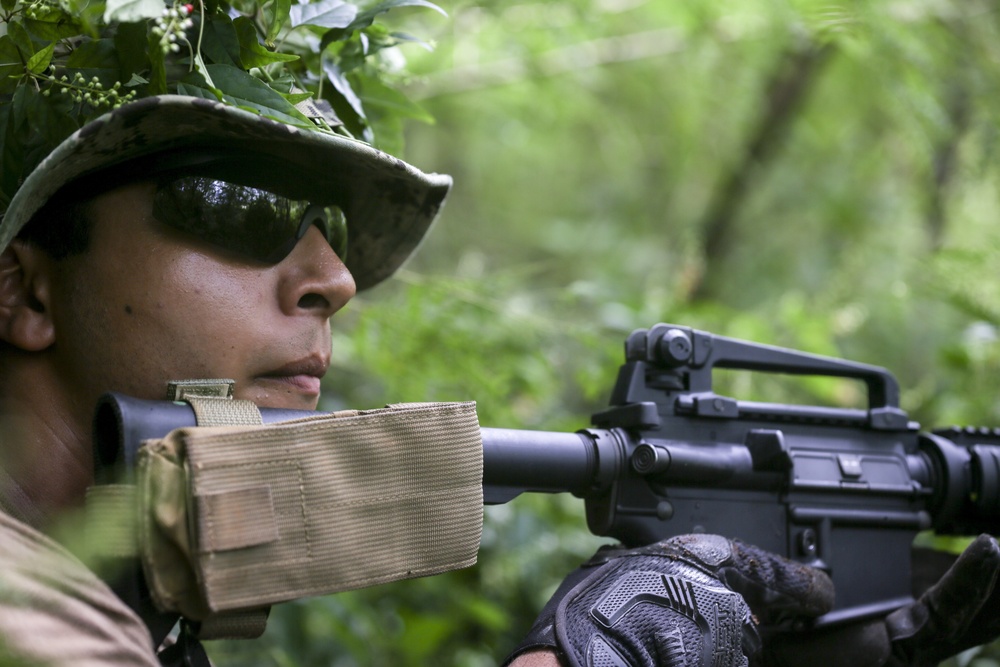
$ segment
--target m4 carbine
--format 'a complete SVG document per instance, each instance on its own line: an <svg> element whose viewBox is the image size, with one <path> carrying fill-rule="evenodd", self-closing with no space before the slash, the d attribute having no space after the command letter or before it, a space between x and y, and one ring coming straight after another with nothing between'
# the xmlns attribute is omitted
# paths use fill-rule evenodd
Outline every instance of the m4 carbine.
<svg viewBox="0 0 1000 667"><path fill-rule="evenodd" d="M733 537L827 571L835 583L836 607L817 624L821 625L888 612L911 601L911 543L918 532L932 528L939 534L993 533L1000 524L1000 431L959 427L926 434L899 407L899 385L884 368L719 336L681 326L660 324L631 333L608 409L592 416L594 428L567 434L483 428L485 503L504 503L524 491L570 492L585 499L589 530L635 547L678 534L704 532ZM712 390L715 368L858 379L867 386L868 410L750 402L719 395Z"/></svg>
<svg viewBox="0 0 1000 667"><path fill-rule="evenodd" d="M724 337L676 325L661 324L631 333L608 409L591 417L594 428L568 433L482 428L485 504L505 503L524 492L569 492L584 499L590 531L636 547L678 534L705 532L733 537L829 572L836 589L836 608L816 622L821 626L888 612L911 601L910 545L918 532L932 528L940 534L994 532L1000 518L1000 432L986 429L956 429L926 433L900 409L896 378L883 368ZM752 402L719 395L712 390L715 368L784 374L854 378L867 385L868 410ZM104 398L95 419L97 466L124 462L130 468L141 441L196 422L192 410L184 404L143 401L111 394ZM265 423L314 413L261 409Z"/></svg>

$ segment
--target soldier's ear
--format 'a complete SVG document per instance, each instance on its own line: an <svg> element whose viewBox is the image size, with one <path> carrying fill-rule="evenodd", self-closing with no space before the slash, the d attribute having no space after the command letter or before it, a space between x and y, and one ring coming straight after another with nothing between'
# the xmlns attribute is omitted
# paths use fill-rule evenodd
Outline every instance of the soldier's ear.
<svg viewBox="0 0 1000 667"><path fill-rule="evenodd" d="M53 263L47 253L33 245L15 240L0 255L0 339L24 351L35 352L45 350L55 342L55 329L51 311L51 292Z"/></svg>

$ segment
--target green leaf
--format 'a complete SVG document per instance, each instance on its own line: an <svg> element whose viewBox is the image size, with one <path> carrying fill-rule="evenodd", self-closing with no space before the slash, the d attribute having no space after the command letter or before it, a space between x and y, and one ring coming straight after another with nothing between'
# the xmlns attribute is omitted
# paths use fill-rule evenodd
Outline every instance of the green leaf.
<svg viewBox="0 0 1000 667"><path fill-rule="evenodd" d="M0 107L0 190L3 194L3 199L9 200L17 188L21 172L21 155L11 121L13 104L4 102ZM1 207L4 202L0 202Z"/></svg>
<svg viewBox="0 0 1000 667"><path fill-rule="evenodd" d="M414 43L420 46L429 52L433 51L434 47L429 43L421 39L407 33L397 32L393 32L389 34L395 41L392 46L401 42Z"/></svg>
<svg viewBox="0 0 1000 667"><path fill-rule="evenodd" d="M337 56L336 61L339 68L344 74L348 74L364 66L366 57L364 53L364 45L361 38L363 34L357 33L344 43Z"/></svg>
<svg viewBox="0 0 1000 667"><path fill-rule="evenodd" d="M272 52L268 50L259 42L257 32L252 20L247 17L239 17L233 23L238 37L240 48L240 59L245 69L250 69L256 67L261 68L276 62L287 62L299 59L297 55Z"/></svg>
<svg viewBox="0 0 1000 667"><path fill-rule="evenodd" d="M290 14L291 26L296 27L303 25L313 25L328 28L346 28L353 23L358 14L358 9L355 5L347 3L342 0L322 0L318 3L300 4L291 7Z"/></svg>
<svg viewBox="0 0 1000 667"><path fill-rule="evenodd" d="M88 68L113 69L117 71L119 67L118 56L114 39L107 38L85 42L72 52L66 62L66 67L79 69Z"/></svg>
<svg viewBox="0 0 1000 667"><path fill-rule="evenodd" d="M223 101L222 97L216 90L193 84L177 83L177 94L192 97L207 99L215 101Z"/></svg>
<svg viewBox="0 0 1000 667"><path fill-rule="evenodd" d="M29 86L20 86L15 92L12 98L11 104L12 110L11 123L12 121L14 131L18 131L25 123L27 116L27 109L29 105L29 98L33 91L33 87Z"/></svg>
<svg viewBox="0 0 1000 667"><path fill-rule="evenodd" d="M159 44L159 38L151 33L147 37L148 43L148 52L150 60L149 86L148 90L150 95L158 95L167 93L166 69L165 64L165 56Z"/></svg>
<svg viewBox="0 0 1000 667"><path fill-rule="evenodd" d="M358 30L367 27L373 23L375 18L380 14L387 12L395 8L411 6L418 6L432 9L447 17L447 13L443 9L427 0L385 0L372 7L367 9L360 13L352 24L347 27L348 30Z"/></svg>
<svg viewBox="0 0 1000 667"><path fill-rule="evenodd" d="M268 85L279 92L286 95L298 87L298 81L288 71L283 71L279 75L268 81Z"/></svg>
<svg viewBox="0 0 1000 667"><path fill-rule="evenodd" d="M67 12L74 16L81 26L82 34L94 38L100 37L100 32L104 28L103 15L107 4L102 0L60 0L60 3Z"/></svg>
<svg viewBox="0 0 1000 667"><path fill-rule="evenodd" d="M137 73L133 73L129 80L123 85L126 87L132 87L149 84L149 81L138 74Z"/></svg>
<svg viewBox="0 0 1000 667"><path fill-rule="evenodd" d="M24 24L29 33L42 40L55 41L79 35L82 29L80 22L70 15L58 8L45 5L38 5L31 18L25 18Z"/></svg>
<svg viewBox="0 0 1000 667"><path fill-rule="evenodd" d="M7 24L7 34L16 46L20 54L22 65L26 63L34 54L35 50L30 37L21 23L16 21L12 21Z"/></svg>
<svg viewBox="0 0 1000 667"><path fill-rule="evenodd" d="M419 120L426 123L434 123L434 117L422 107L397 90L390 88L376 78L363 76L359 76L361 83L361 98L367 108L377 107L387 114Z"/></svg>
<svg viewBox="0 0 1000 667"><path fill-rule="evenodd" d="M205 84L210 88L214 89L215 85L207 69L207 66L200 53L195 55L195 70L189 73L189 75L184 79L195 78L204 79Z"/></svg>
<svg viewBox="0 0 1000 667"><path fill-rule="evenodd" d="M0 0L0 8L8 12L13 10L18 0Z"/></svg>
<svg viewBox="0 0 1000 667"><path fill-rule="evenodd" d="M48 68L53 56L55 47L55 43L50 43L48 46L37 52L30 58L27 64L27 69L32 73L37 74L41 74Z"/></svg>
<svg viewBox="0 0 1000 667"><path fill-rule="evenodd" d="M309 92L303 92L289 93L281 92L280 94L293 105L297 105L301 102L313 97L313 93Z"/></svg>
<svg viewBox="0 0 1000 667"><path fill-rule="evenodd" d="M19 50L12 39L9 35L5 35L0 38L0 92L10 92L7 86L13 87L16 83L16 79L11 79L23 72L24 67Z"/></svg>
<svg viewBox="0 0 1000 667"><path fill-rule="evenodd" d="M231 65L242 68L240 41L232 20L227 14L214 14L206 17L205 31L205 37L201 45L202 54L212 63Z"/></svg>
<svg viewBox="0 0 1000 667"><path fill-rule="evenodd" d="M137 73L149 70L150 62L147 52L148 45L147 36L147 28L145 23L121 23L115 32L114 41L114 47L118 58L120 71L119 78L123 81L131 80ZM144 78L143 83L149 83Z"/></svg>
<svg viewBox="0 0 1000 667"><path fill-rule="evenodd" d="M44 147L46 154L54 147L80 127L71 114L72 106L66 97L54 95L49 97L36 92L26 100L26 111L28 115L30 127L49 145Z"/></svg>
<svg viewBox="0 0 1000 667"><path fill-rule="evenodd" d="M223 97L222 92L217 89L201 75L195 72L190 72L182 81L177 84L177 94L208 99L215 101L223 101Z"/></svg>
<svg viewBox="0 0 1000 667"><path fill-rule="evenodd" d="M78 124L71 114L72 104L63 96L46 97L32 85L22 85L15 91L12 101L12 115L9 121L13 123L13 127L8 129L15 134L13 144L22 151L23 166L24 172L32 169L59 143L77 129Z"/></svg>
<svg viewBox="0 0 1000 667"><path fill-rule="evenodd" d="M436 5L426 0L386 0L359 13L352 23L344 28L333 28L325 33L321 41L321 50L325 50L332 43L350 38L353 33L371 26L378 15L398 7L413 6L419 6L431 8L446 16L446 12Z"/></svg>
<svg viewBox="0 0 1000 667"><path fill-rule="evenodd" d="M265 38L265 43L269 46L274 46L274 41L282 28L289 18L291 7L291 0L274 0L269 9L271 14Z"/></svg>
<svg viewBox="0 0 1000 667"><path fill-rule="evenodd" d="M114 21L121 22L131 22L160 17L167 5L162 0L107 0L103 17L106 24Z"/></svg>
<svg viewBox="0 0 1000 667"><path fill-rule="evenodd" d="M397 155L403 152L404 146L402 117L393 115L382 116L373 108L371 115L371 122L373 129L375 147L388 153Z"/></svg>
<svg viewBox="0 0 1000 667"><path fill-rule="evenodd" d="M287 124L314 130L314 125L279 93L260 80L241 69L226 65L207 65L208 73L222 94L224 101L235 106L256 111L262 115Z"/></svg>
<svg viewBox="0 0 1000 667"><path fill-rule="evenodd" d="M363 103L356 93L344 74L335 62L328 59L324 59L322 65L325 75L334 88L347 103L360 120L364 120L366 117Z"/></svg>

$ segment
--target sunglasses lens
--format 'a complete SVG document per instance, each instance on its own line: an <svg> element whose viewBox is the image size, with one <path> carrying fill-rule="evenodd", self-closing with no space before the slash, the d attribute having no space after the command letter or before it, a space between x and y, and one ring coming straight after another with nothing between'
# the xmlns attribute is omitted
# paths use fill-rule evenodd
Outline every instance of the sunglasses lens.
<svg viewBox="0 0 1000 667"><path fill-rule="evenodd" d="M347 255L347 225L346 218L341 210L335 206L311 205L302 216L299 225L298 238L302 237L311 225L315 225L321 230L330 246L342 261L346 261Z"/></svg>
<svg viewBox="0 0 1000 667"><path fill-rule="evenodd" d="M203 177L185 177L158 184L153 203L153 213L157 220L183 232L191 234L212 245L264 263L276 263L284 259L314 223L321 229L335 252L343 259L346 252L346 221L341 211L335 206L324 207L290 199L266 190Z"/></svg>

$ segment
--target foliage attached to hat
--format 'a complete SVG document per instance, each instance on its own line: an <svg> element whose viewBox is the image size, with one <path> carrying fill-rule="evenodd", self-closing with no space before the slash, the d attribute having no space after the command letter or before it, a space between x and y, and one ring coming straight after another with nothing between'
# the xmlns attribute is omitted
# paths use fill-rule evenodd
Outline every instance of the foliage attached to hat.
<svg viewBox="0 0 1000 667"><path fill-rule="evenodd" d="M389 47L418 40L375 21L393 8L416 5L442 11L427 0L388 0L360 6L343 0L319 0L297 4L287 0L0 0L0 144L3 148L0 169L0 211L4 210L22 180L49 152L82 125L117 106L137 98L170 93L218 100L300 128L357 136L373 143L378 129L380 148L399 151L401 118L431 119L422 109L390 85L400 74L382 58Z"/></svg>

